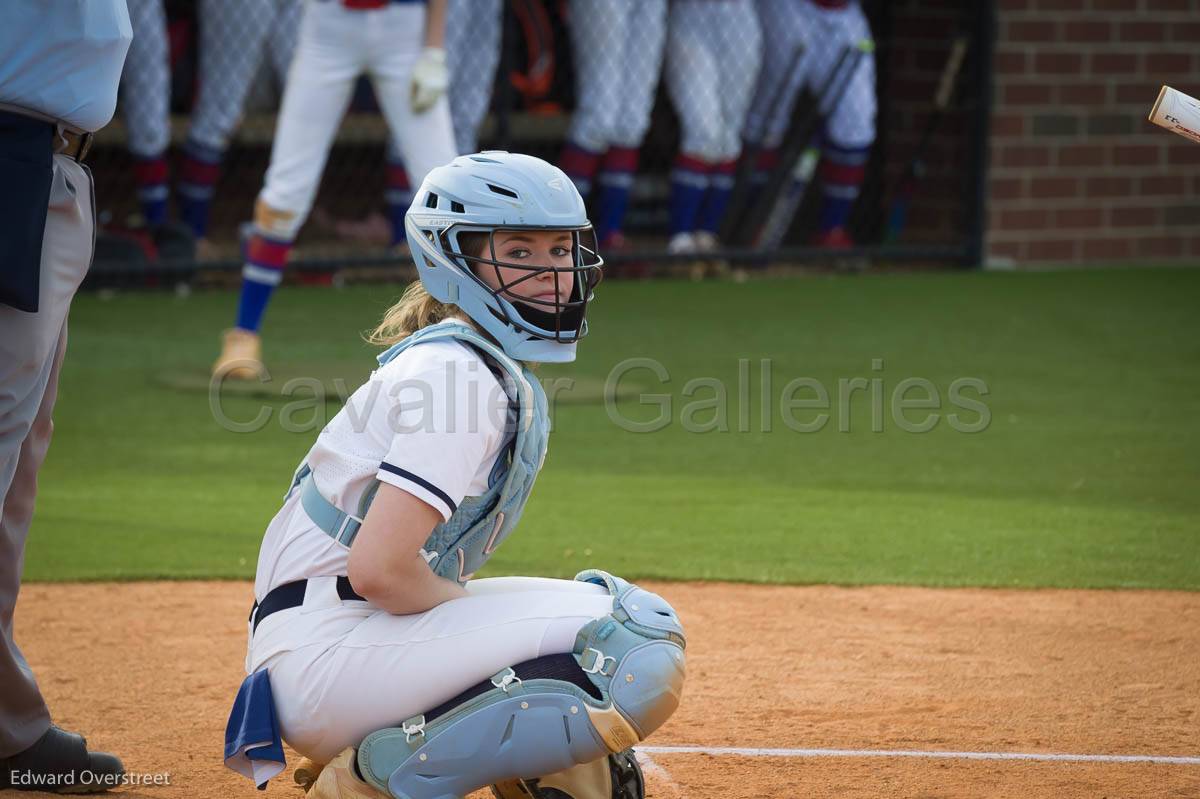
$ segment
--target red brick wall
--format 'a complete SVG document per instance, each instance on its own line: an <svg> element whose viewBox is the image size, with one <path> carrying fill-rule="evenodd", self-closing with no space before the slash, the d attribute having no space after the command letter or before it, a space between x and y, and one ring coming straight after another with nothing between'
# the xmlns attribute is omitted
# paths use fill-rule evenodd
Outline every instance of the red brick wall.
<svg viewBox="0 0 1200 799"><path fill-rule="evenodd" d="M1145 119L1162 83L1200 97L1200 4L1194 0L998 0L994 69L994 101L990 132L988 224L985 252L992 263L1126 262L1139 263L1200 259L1200 146L1150 124Z"/></svg>

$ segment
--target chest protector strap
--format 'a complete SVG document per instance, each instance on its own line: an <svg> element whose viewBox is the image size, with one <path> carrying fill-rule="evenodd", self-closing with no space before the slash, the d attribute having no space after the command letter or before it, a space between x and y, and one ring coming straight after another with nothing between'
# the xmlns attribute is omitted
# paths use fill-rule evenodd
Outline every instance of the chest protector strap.
<svg viewBox="0 0 1200 799"><path fill-rule="evenodd" d="M525 367L505 354L503 350L463 322L449 320L416 332L377 356L381 367L413 345L450 339L463 341L481 353L501 381L509 400L509 430L514 439L502 450L489 476L489 488L482 495L463 499L449 519L434 528L421 553L437 575L463 583L469 580L517 525L546 454L549 429L547 401L539 380ZM336 507L321 494L309 467L303 464L294 477L292 490L299 486L304 511L320 529L346 547L351 546L379 486L378 479L366 490L356 515Z"/></svg>

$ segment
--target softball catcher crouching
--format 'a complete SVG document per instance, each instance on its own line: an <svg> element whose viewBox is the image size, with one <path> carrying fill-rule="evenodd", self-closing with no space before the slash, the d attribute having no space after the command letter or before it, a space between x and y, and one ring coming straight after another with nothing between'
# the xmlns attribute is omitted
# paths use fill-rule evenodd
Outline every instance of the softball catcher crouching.
<svg viewBox="0 0 1200 799"><path fill-rule="evenodd" d="M569 581L527 577L471 578L517 525L545 457L549 427L546 398L530 362L570 362L587 331L586 310L603 268L581 195L561 170L529 155L489 152L461 157L428 173L406 216L406 228L420 276L369 337L385 348L371 377L328 424L296 470L281 509L268 526L259 555L244 681L229 719L225 763L261 784L283 769L282 740L308 759L296 773L311 798L453 799L490 785L497 798L641 799L645 790L631 747L659 728L679 705L685 671L683 630L675 612L663 598L603 571L588 569Z"/></svg>

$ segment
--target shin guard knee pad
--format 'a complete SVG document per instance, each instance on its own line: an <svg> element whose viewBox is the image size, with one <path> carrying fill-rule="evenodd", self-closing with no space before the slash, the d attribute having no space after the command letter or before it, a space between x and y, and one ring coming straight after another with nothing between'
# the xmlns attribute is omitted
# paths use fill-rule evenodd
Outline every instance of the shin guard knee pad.
<svg viewBox="0 0 1200 799"><path fill-rule="evenodd" d="M366 736L358 751L358 765L366 781L400 799L457 799L476 789L500 781L555 773L629 748L658 728L678 707L684 676L684 634L674 611L661 597L603 572L588 571L575 578L605 586L613 596L613 613L585 625L578 634L573 656L579 670L573 679L541 676L545 673L522 664L502 671L476 690L469 691L450 709L413 718Z"/></svg>

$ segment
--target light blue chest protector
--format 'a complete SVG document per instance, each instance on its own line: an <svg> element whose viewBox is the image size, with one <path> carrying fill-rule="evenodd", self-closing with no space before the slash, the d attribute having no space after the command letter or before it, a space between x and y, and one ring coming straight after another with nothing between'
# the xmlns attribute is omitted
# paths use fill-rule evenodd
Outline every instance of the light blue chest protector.
<svg viewBox="0 0 1200 799"><path fill-rule="evenodd" d="M464 583L479 569L517 525L547 451L549 424L546 396L540 383L532 373L467 324L451 320L419 330L377 356L381 367L409 348L424 343L452 339L464 342L482 354L502 383L509 400L509 430L515 436L501 452L489 476L489 487L482 495L464 498L448 520L434 527L421 552L437 575ZM291 488L300 487L302 504L309 517L328 535L348 547L354 539L379 486L378 480L366 491L355 515L333 506L319 491L307 464L297 472Z"/></svg>

